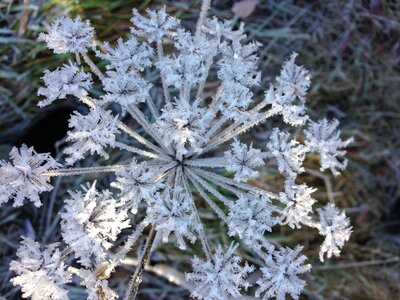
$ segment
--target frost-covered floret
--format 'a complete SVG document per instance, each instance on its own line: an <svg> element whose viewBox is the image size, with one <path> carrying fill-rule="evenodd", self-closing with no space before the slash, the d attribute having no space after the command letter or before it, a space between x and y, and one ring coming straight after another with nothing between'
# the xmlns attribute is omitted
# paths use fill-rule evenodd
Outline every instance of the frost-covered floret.
<svg viewBox="0 0 400 300"><path fill-rule="evenodd" d="M266 93L265 102L271 105L274 113L282 115L284 121L289 124L296 126L302 125L307 121L308 117L305 113L305 105L304 107L305 96L310 85L310 76L308 71L301 66L296 65L295 61L297 54L293 53L289 60L284 65L279 77L276 78L276 82L275 89L272 85Z"/></svg>
<svg viewBox="0 0 400 300"><path fill-rule="evenodd" d="M249 146L245 144L240 143L236 138L231 145L232 149L225 152L226 168L229 171L235 172L234 180L239 181L245 181L249 177L256 177L259 172L253 169L260 167L264 165L264 160L267 156L267 153L261 151L261 150L253 148L252 144Z"/></svg>
<svg viewBox="0 0 400 300"><path fill-rule="evenodd" d="M99 51L95 53L98 57L103 59L111 63L105 67L108 69L112 69L123 70L130 72L142 72L146 68L152 65L151 59L150 59L153 54L153 50L148 44L144 42L139 42L135 37L131 37L125 41L119 38L115 47L110 46L108 42L104 43L102 47L106 52L104 53Z"/></svg>
<svg viewBox="0 0 400 300"><path fill-rule="evenodd" d="M268 142L267 147L270 152L268 155L275 158L278 165L278 169L280 173L288 175L290 177L296 177L300 173L304 171L304 169L302 166L305 155L307 151L307 148L299 143L299 142L293 139L289 141L290 137L290 133L281 132L278 128L274 128L274 129L270 137L270 141Z"/></svg>
<svg viewBox="0 0 400 300"><path fill-rule="evenodd" d="M327 258L329 258L333 255L338 256L341 252L340 250L344 245L345 242L349 240L351 232L351 227L349 221L343 210L341 213L337 207L334 204L330 203L323 208L317 209L319 216L320 221L319 226L319 231L321 235L325 236L325 239L321 247L319 255L321 261L324 261L324 254L326 253Z"/></svg>
<svg viewBox="0 0 400 300"><path fill-rule="evenodd" d="M11 271L15 272L17 276L11 279L12 284L21 286L23 298L30 298L34 300L52 299L55 300L68 300L67 291L62 287L67 283L71 281L71 275L66 269L64 262L65 258L63 253L57 248L59 244L54 244L48 245L44 251L41 251L39 243L28 237L22 237L21 245L17 252L18 260L13 260L10 264Z"/></svg>
<svg viewBox="0 0 400 300"><path fill-rule="evenodd" d="M207 59L213 55L216 50L215 44L206 39L203 35L199 36L193 35L189 32L180 29L176 37L175 48L179 51L179 55L175 56L167 56L159 61L156 65L165 79L167 85L175 87L182 90L180 97L187 97L187 94L191 88L198 84L203 78L206 68Z"/></svg>
<svg viewBox="0 0 400 300"><path fill-rule="evenodd" d="M39 194L46 191L51 191L53 188L49 181L50 177L43 174L51 170L57 169L60 165L51 157L49 153L36 153L33 147L29 148L24 144L19 148L13 147L10 153L11 163L3 161L0 161L0 205L11 199L14 199L13 207L22 206L25 199L29 199L36 207L40 207L42 204L40 200Z"/></svg>
<svg viewBox="0 0 400 300"><path fill-rule="evenodd" d="M195 213L192 208L189 196L187 192L178 187L178 188L165 190L164 195L159 193L155 195L154 199L150 204L149 211L146 220L147 222L156 226L157 231L161 232L163 237L163 242L168 242L169 237L172 232L175 234L180 249L187 249L184 241L184 237L188 239L192 244L197 240L194 232L198 230L197 223L195 217Z"/></svg>
<svg viewBox="0 0 400 300"><path fill-rule="evenodd" d="M166 108L158 119L155 124L156 129L162 137L166 145L175 148L176 152L176 158L181 159L190 149L196 152L200 152L200 146L207 141L206 131L209 126L209 117L206 110L202 108L198 108L185 104L179 105L173 108Z"/></svg>
<svg viewBox="0 0 400 300"><path fill-rule="evenodd" d="M150 84L136 73L131 72L127 72L121 68L116 71L107 71L107 76L103 80L105 95L101 97L102 99L101 104L106 104L111 102L115 102L121 105L124 110L131 105L136 105L139 103L144 102L149 95L149 91L152 85Z"/></svg>
<svg viewBox="0 0 400 300"><path fill-rule="evenodd" d="M70 198L65 201L66 205L65 212L61 213L62 222L61 220L62 235L64 240L74 252L80 263L84 266L89 268L94 266L108 257L106 252L113 244L121 230L130 226L126 210L120 208L116 201L108 190L100 192L95 189L96 182L89 188L84 187L84 192L80 191L69 191Z"/></svg>
<svg viewBox="0 0 400 300"><path fill-rule="evenodd" d="M306 284L304 280L301 279L297 276L310 270L310 264L303 264L307 258L303 255L298 256L303 248L299 246L293 250L289 248L281 248L280 250L274 251L273 255L267 257L265 262L266 266L261 269L263 276L256 282L259 286L254 296L259 297L263 294L262 299L266 300L274 297L278 300L285 300L286 294L290 294L293 299L298 299L301 292Z"/></svg>
<svg viewBox="0 0 400 300"><path fill-rule="evenodd" d="M290 178L285 183L285 192L280 194L280 200L285 206L282 212L282 223L287 224L292 228L301 228L301 224L309 225L311 220L311 215L313 211L312 205L317 201L311 197L311 194L317 190L309 187L305 184L299 185L295 184L294 180Z"/></svg>
<svg viewBox="0 0 400 300"><path fill-rule="evenodd" d="M205 261L195 256L192 262L194 272L186 274L186 279L194 284L194 288L191 295L199 299L210 300L216 300L233 298L237 298L241 296L241 290L246 288L250 285L244 278L255 269L246 263L243 267L240 264L240 257L233 255L238 245L231 245L229 248L225 254L221 246L218 247L213 255Z"/></svg>
<svg viewBox="0 0 400 300"><path fill-rule="evenodd" d="M330 122L326 119L322 119L317 122L310 122L307 130L304 131L306 136L306 144L310 149L312 151L318 152L320 156L321 172L328 168L336 176L340 174L339 170L344 170L347 165L347 159L343 158L346 153L346 150L341 150L349 145L353 141L350 139L343 141L340 137L340 130L337 130L339 123L336 119ZM339 162L338 157L343 160Z"/></svg>
<svg viewBox="0 0 400 300"><path fill-rule="evenodd" d="M103 150L106 146L114 146L116 136L119 132L116 123L117 117L113 117L109 111L97 110L92 110L86 115L82 115L78 112L71 116L69 122L69 126L72 130L68 132L68 135L66 141L73 143L63 151L69 156L66 160L68 164L72 164L78 160L84 158L84 154L89 151L92 154L96 153L107 159L109 158L108 154Z"/></svg>
<svg viewBox="0 0 400 300"><path fill-rule="evenodd" d="M163 8L157 11L153 10L146 10L147 15L148 13L148 18L146 18L139 13L136 9L133 9L133 16L131 20L135 27L130 29L132 33L138 36L145 36L151 42L156 42L160 41L164 36L169 37L174 36L174 30L180 25L180 21L173 17L168 15L165 6Z"/></svg>
<svg viewBox="0 0 400 300"><path fill-rule="evenodd" d="M68 95L71 95L79 98L87 96L92 84L91 74L84 72L82 68L80 69L71 63L72 64L64 64L62 68L58 68L51 72L45 69L45 74L42 78L46 87L40 87L38 91L38 96L44 96L46 99L39 102L37 106L43 107L48 105L57 99L66 99Z"/></svg>
<svg viewBox="0 0 400 300"><path fill-rule="evenodd" d="M118 294L111 290L108 286L107 278L99 278L95 273L95 271L88 269L81 268L79 269L74 269L70 271L77 275L81 278L81 285L86 287L86 291L88 296L86 300L101 300L105 299L109 300L118 299Z"/></svg>
<svg viewBox="0 0 400 300"><path fill-rule="evenodd" d="M84 53L87 52L87 48L91 48L93 45L94 31L88 19L84 23L79 16L73 20L67 17L63 17L57 18L48 30L48 34L41 33L39 36L39 40L46 41L48 49L53 49L55 53L80 52Z"/></svg>
<svg viewBox="0 0 400 300"><path fill-rule="evenodd" d="M232 236L238 235L241 240L250 248L258 248L263 243L259 241L264 240L265 231L270 232L272 228L277 222L277 218L272 216L272 206L269 199L264 195L246 195L244 194L231 205L227 220L229 228L229 235Z"/></svg>
<svg viewBox="0 0 400 300"><path fill-rule="evenodd" d="M137 208L140 201L144 199L147 202L153 201L157 191L164 187L162 181L157 174L157 169L153 169L147 166L145 162L139 163L134 158L129 166L121 169L116 172L117 180L110 185L120 190L120 200L135 213L137 212Z"/></svg>

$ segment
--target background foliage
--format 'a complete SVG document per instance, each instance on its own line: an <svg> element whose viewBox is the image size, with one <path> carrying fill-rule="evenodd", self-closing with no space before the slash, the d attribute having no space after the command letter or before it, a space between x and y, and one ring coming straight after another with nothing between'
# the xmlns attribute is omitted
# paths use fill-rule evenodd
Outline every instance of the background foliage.
<svg viewBox="0 0 400 300"><path fill-rule="evenodd" d="M288 245L304 244L306 253L315 267L308 277L308 287L303 299L397 299L400 294L400 189L400 132L400 2L379 0L361 1L292 1L259 1L253 10L251 0L243 0L248 17L241 18L245 11L233 1L214 0L210 14L223 18L234 18L236 22L244 21L250 38L263 43L260 54L264 88L277 75L282 63L294 51L299 53L298 63L312 71L312 86L308 101L313 120L324 116L339 118L344 136L355 136L355 142L349 151L349 166L342 176L337 178L320 173L313 158L307 161L308 171L300 178L320 188L314 197L322 202L333 196L339 207L345 207L354 227L354 232L341 257L321 264L318 259L318 238L316 232L301 230L294 232L286 228L272 233L270 237ZM38 152L52 152L56 156L67 128L69 113L74 109L82 109L72 102L61 102L50 110L39 110L36 105L38 100L36 93L44 69L53 69L68 59L63 55L53 55L43 44L35 41L37 36L54 17L60 15L80 15L91 20L97 32L98 39L112 41L129 33L131 10L134 6L140 10L166 5L170 13L180 18L186 26L194 28L200 5L200 0L163 1L95 0L3 0L0 4L0 159L5 158L12 146L23 142L34 146ZM18 288L10 286L8 265L14 254L21 234L34 236L42 242L58 241L58 214L66 187L73 188L91 178L71 178L56 182L55 192L47 195L46 206L39 211L28 205L21 209L3 206L0 211L0 298L19 299ZM163 245L153 256L150 271L146 274L139 299L189 299L185 283L173 284L163 278L172 274L179 280L180 274L175 270L186 271L191 255L196 249L184 253L172 244ZM229 244L224 227L205 207L202 212L211 242ZM252 184L270 186L278 191L282 188L280 179L266 168ZM248 133L247 138L263 144L270 129L266 126ZM114 275L115 286L123 287L129 271L129 267ZM77 287L71 290L71 298L82 299L82 291ZM255 258L243 247L239 250L251 263Z"/></svg>

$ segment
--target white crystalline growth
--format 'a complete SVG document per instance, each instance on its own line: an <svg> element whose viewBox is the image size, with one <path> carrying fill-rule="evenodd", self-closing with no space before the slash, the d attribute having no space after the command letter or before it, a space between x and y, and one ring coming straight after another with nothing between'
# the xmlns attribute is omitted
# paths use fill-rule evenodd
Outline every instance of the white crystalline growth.
<svg viewBox="0 0 400 300"><path fill-rule="evenodd" d="M142 72L146 68L152 66L151 58L153 54L153 50L148 44L144 42L140 42L134 37L130 37L128 40L124 41L120 38L118 39L115 47L112 47L108 42L104 43L102 48L107 52L104 53L99 51L95 52L98 57L105 60L111 63L105 67L108 69L115 69L124 70L130 72Z"/></svg>
<svg viewBox="0 0 400 300"><path fill-rule="evenodd" d="M64 262L64 254L58 250L58 244L53 244L49 245L42 252L39 243L28 237L22 237L21 244L17 252L18 260L13 260L10 264L11 271L15 272L16 276L11 279L12 284L21 286L23 298L30 298L33 300L51 299L56 300L68 300L67 291L63 286L67 283L71 281L71 275L66 269Z"/></svg>
<svg viewBox="0 0 400 300"><path fill-rule="evenodd" d="M312 217L313 210L312 206L317 201L311 197L311 194L317 190L309 187L305 184L297 185L292 178L285 181L285 192L279 194L281 202L286 205L285 206L282 212L282 223L287 224L292 228L301 228L302 224L309 225Z"/></svg>
<svg viewBox="0 0 400 300"><path fill-rule="evenodd" d="M162 233L164 243L167 242L171 233L174 233L175 236L180 249L186 249L186 245L184 239L185 236L192 244L196 241L195 231L198 230L195 219L195 214L192 208L189 196L186 191L179 188L174 189L176 190L168 189L163 197L160 193L156 194L148 209L149 211L145 221L150 224L154 224L157 230Z"/></svg>
<svg viewBox="0 0 400 300"><path fill-rule="evenodd" d="M116 171L116 181L111 184L111 186L120 190L120 194L121 200L132 212L136 213L138 205L142 199L149 203L154 200L157 191L161 189L165 186L159 178L157 178L157 170L147 166L145 162L139 163L134 158L127 168L122 168Z"/></svg>
<svg viewBox="0 0 400 300"><path fill-rule="evenodd" d="M245 181L250 177L254 177L258 176L258 172L255 169L264 165L264 160L267 156L267 153L255 148L251 144L250 146L243 144L239 141L236 138L231 145L232 149L225 152L224 155L226 162L226 168L228 171L235 172L234 179L237 181Z"/></svg>
<svg viewBox="0 0 400 300"><path fill-rule="evenodd" d="M179 105L172 108L166 108L161 116L155 121L155 127L163 139L166 146L171 146L175 148L176 152L176 157L180 159L191 150L198 153L201 149L201 145L207 142L206 131L209 126L209 117L206 110L202 108L192 107L185 105Z"/></svg>
<svg viewBox="0 0 400 300"><path fill-rule="evenodd" d="M319 216L319 231L322 236L325 236L325 239L321 247L319 255L321 261L324 261L324 254L326 253L327 258L329 258L333 255L337 256L341 253L340 249L344 246L345 242L349 240L352 229L350 225L349 219L345 215L344 211L340 211L334 204L330 203L323 208L317 209Z"/></svg>
<svg viewBox="0 0 400 300"><path fill-rule="evenodd" d="M47 106L57 99L66 99L68 95L71 95L80 98L88 95L88 91L92 85L92 79L91 74L85 72L81 69L71 63L72 64L64 64L63 67L59 68L52 72L47 70L42 78L46 87L40 87L38 91L38 96L44 96L46 100L41 100L37 105L41 107Z"/></svg>
<svg viewBox="0 0 400 300"><path fill-rule="evenodd" d="M263 300L267 300L275 297L278 300L286 300L286 294L288 294L294 299L299 299L299 296L305 285L305 281L299 278L298 276L310 270L311 266L304 263L307 258L303 255L299 255L302 249L299 245L296 249L284 248L277 250L270 256L265 261L266 266L261 269L263 276L256 283L260 286L256 291L255 297L262 297Z"/></svg>
<svg viewBox="0 0 400 300"><path fill-rule="evenodd" d="M86 116L76 112L72 115L69 121L69 127L71 128L66 139L71 144L63 151L69 156L66 160L68 164L72 164L78 160L84 158L85 153L89 152L92 154L96 153L102 156L107 160L109 156L104 149L106 146L114 146L116 136L119 132L116 123L117 117L113 117L109 111L97 110L91 110Z"/></svg>
<svg viewBox="0 0 400 300"><path fill-rule="evenodd" d="M62 53L75 52L81 53L87 52L87 49L93 46L94 31L88 19L84 23L79 16L73 20L67 17L61 17L56 19L52 24L48 30L48 34L41 33L39 36L39 40L45 41L49 49L53 49L56 54Z"/></svg>
<svg viewBox="0 0 400 300"><path fill-rule="evenodd" d="M233 298L237 298L241 296L241 290L246 288L250 285L244 278L255 269L246 263L244 266L239 265L241 260L239 256L235 256L234 253L238 245L231 245L228 250L224 253L221 245L217 248L215 253L208 260L202 260L196 256L192 259L193 271L194 272L186 274L186 279L194 284L194 288L191 294L194 297L204 300L217 300Z"/></svg>
<svg viewBox="0 0 400 300"><path fill-rule="evenodd" d="M88 296L86 300L101 300L105 299L110 300L117 299L119 295L108 287L108 283L107 278L103 279L98 277L93 270L81 268L82 269L72 269L71 272L77 275L81 278L81 285L86 287L86 291Z"/></svg>
<svg viewBox="0 0 400 300"><path fill-rule="evenodd" d="M267 149L271 152L268 155L275 158L278 165L278 169L280 173L288 175L290 177L296 177L300 173L304 171L304 169L302 165L307 151L307 148L294 139L290 139L290 133L281 132L278 128L274 128L274 129L270 137L270 140L267 145Z"/></svg>
<svg viewBox="0 0 400 300"><path fill-rule="evenodd" d="M61 226L63 239L74 252L80 264L88 268L93 267L107 258L107 250L111 247L122 229L130 227L129 221L126 210L120 208L116 201L108 190L100 192L96 190L95 183L88 189L84 188L84 191L70 191L70 198L65 201L66 204L65 211L61 213Z"/></svg>
<svg viewBox="0 0 400 300"><path fill-rule="evenodd" d="M130 21L135 25L131 29L132 33L138 36L146 36L149 42L160 41L165 36L174 36L174 31L180 24L179 20L167 14L165 6L158 11L154 10L147 10L148 18L143 16L135 9L133 9L133 16Z"/></svg>
<svg viewBox="0 0 400 300"><path fill-rule="evenodd" d="M232 203L228 216L227 221L229 228L229 235L232 236L238 235L241 240L250 248L257 248L263 243L261 242L264 238L265 231L270 232L273 226L277 224L277 218L272 216L272 206L268 197L259 195L247 195L243 194L239 199Z"/></svg>
<svg viewBox="0 0 400 300"><path fill-rule="evenodd" d="M340 138L340 130L337 130L339 123L336 119L330 122L326 119L322 119L317 122L310 122L308 128L304 131L306 138L306 145L309 147L311 151L317 152L320 156L321 172L328 168L336 177L340 174L339 170L344 170L347 165L347 159L343 158L347 151L341 149L347 147L352 141L351 139L344 141ZM343 160L339 162L338 157Z"/></svg>
<svg viewBox="0 0 400 300"><path fill-rule="evenodd" d="M293 53L289 60L285 62L280 74L276 79L275 87L272 86L266 93L265 102L271 105L274 113L282 115L284 121L289 124L295 126L303 125L307 121L308 117L305 113L305 96L310 85L310 76L308 71L301 66L295 65L295 60L297 56L297 53Z"/></svg>
<svg viewBox="0 0 400 300"><path fill-rule="evenodd" d="M13 147L10 153L11 163L3 161L0 161L0 205L11 199L14 199L13 207L22 206L25 199L29 200L37 207L42 205L39 195L43 192L53 190L53 186L49 183L50 177L46 176L42 174L60 167L60 166L50 155L49 153L36 153L33 147L29 148L25 145L23 145L19 148Z"/></svg>

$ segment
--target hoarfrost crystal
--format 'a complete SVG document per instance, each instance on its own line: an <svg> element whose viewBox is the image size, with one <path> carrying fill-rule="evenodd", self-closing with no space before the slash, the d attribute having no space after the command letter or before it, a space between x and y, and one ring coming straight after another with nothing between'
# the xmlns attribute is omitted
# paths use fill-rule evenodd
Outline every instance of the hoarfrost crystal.
<svg viewBox="0 0 400 300"><path fill-rule="evenodd" d="M278 224L298 228L305 226L316 228L325 239L319 257L337 255L352 231L348 219L331 203L315 212L313 208L317 201L310 196L316 190L306 184L297 176L305 170L303 162L310 151L320 154L321 170L330 169L335 176L346 167L344 148L351 142L341 140L337 121L309 121L307 130L301 130L309 119L305 105L306 95L310 85L309 71L295 63L295 52L284 64L280 74L268 87L262 86L261 73L258 67L258 41L249 42L243 24L233 30L231 22L205 17L210 1L204 0L195 34L183 28L177 18L168 15L165 8L147 11L145 17L133 9L131 36L112 45L93 41L94 31L88 21L63 17L55 20L48 33L40 36L55 53L74 53L76 60L53 71L46 71L38 94L44 98L38 106L45 106L59 99L75 98L89 107L89 113L75 112L71 117L64 152L68 165L92 155L100 155L113 165L62 168L47 154L39 154L25 145L10 152L12 163L0 161L0 204L14 198L14 206L20 206L26 198L40 207L40 193L51 190L50 178L56 176L111 173L115 176L84 187L82 191L71 191L61 212L61 233L66 246L62 251L72 264L66 273L60 251L50 246L42 253L34 242L25 238L18 253L21 262L13 262L12 269L17 273L13 282L22 286L23 295L37 297L32 282L39 282L42 287L40 299L65 299L63 284L70 280L70 275L80 278L90 300L114 299L119 296L108 285L108 280L143 235L147 239L126 292L125 299L134 299L150 252L161 242L175 242L184 250L188 243L198 243L205 257L193 258L193 272L187 274L187 278L193 285L192 296L199 299L227 299L240 297L249 285L246 278L255 268L234 255L237 246L231 245L225 253L221 245L213 249L209 241L198 208L206 206L227 225L228 235L242 240L249 251L258 257L254 264L264 264L255 295L264 299L275 297L281 300L288 294L297 300L306 283L300 276L309 270L300 248L285 248L270 241L268 235ZM265 164L274 160L285 181L285 190L278 193L246 183L248 177L256 177ZM284 122L298 128L292 129L274 128L268 141L246 143L239 136L277 116L281 116ZM92 81L102 86L102 91L91 91ZM121 107L122 115L116 116L109 108ZM100 69L91 59L92 54L102 61ZM258 95L260 89L266 90L263 100ZM111 182L112 192L106 189L107 182ZM169 43L168 49L164 49L164 41ZM78 162L84 164L92 160Z"/></svg>
<svg viewBox="0 0 400 300"><path fill-rule="evenodd" d="M228 250L224 253L222 247L220 246L216 249L216 253L205 261L196 257L192 260L194 272L186 274L186 277L189 282L193 282L195 286L191 296L201 299L208 300L229 299L229 297L238 298L241 294L241 289L246 289L249 285L244 278L255 269L247 265L240 265L240 257L233 254L238 245L231 245Z"/></svg>
<svg viewBox="0 0 400 300"><path fill-rule="evenodd" d="M14 206L22 206L25 199L29 199L34 205L38 207L42 205L39 195L43 192L52 190L53 188L49 183L50 177L44 175L47 171L57 169L60 165L51 157L49 153L36 153L33 147L29 148L25 145L22 145L20 149L13 147L10 153L10 156L13 161L13 165L4 161L0 161L0 204L7 202L10 199L14 199Z"/></svg>
<svg viewBox="0 0 400 300"><path fill-rule="evenodd" d="M64 262L64 254L57 248L57 244L48 245L44 251L41 251L39 243L35 242L30 237L22 237L21 245L17 252L18 260L15 260L10 263L10 269L18 275L12 279L12 284L21 286L23 294L23 298L31 298L34 300L50 299L57 300L68 300L67 291L62 287L67 283L71 281L71 274L67 271Z"/></svg>

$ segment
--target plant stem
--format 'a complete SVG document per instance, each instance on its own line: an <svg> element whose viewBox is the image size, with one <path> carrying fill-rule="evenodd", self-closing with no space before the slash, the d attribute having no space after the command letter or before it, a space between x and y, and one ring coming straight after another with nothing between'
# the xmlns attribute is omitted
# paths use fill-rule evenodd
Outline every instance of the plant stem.
<svg viewBox="0 0 400 300"><path fill-rule="evenodd" d="M149 234L144 248L135 271L131 278L124 300L132 300L136 299L137 294L139 286L142 280L143 274L144 269L149 259L151 251L152 246L155 238L155 234L156 232L153 226Z"/></svg>

